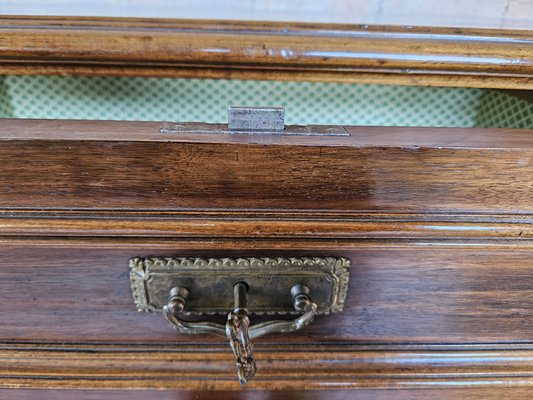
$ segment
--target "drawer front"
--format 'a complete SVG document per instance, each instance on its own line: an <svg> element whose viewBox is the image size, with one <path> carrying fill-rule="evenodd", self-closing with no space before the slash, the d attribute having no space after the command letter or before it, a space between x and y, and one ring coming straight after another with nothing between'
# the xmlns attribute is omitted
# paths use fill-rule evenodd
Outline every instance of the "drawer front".
<svg viewBox="0 0 533 400"><path fill-rule="evenodd" d="M269 335L256 341L268 343L442 343L513 343L531 341L533 330L531 311L533 304L533 246L461 245L451 243L377 244L360 243L341 244L329 241L289 243L291 250L268 249L271 241L250 244L244 241L216 241L206 242L160 241L157 245L143 241L64 242L48 245L45 240L30 247L2 245L3 263L0 282L3 307L0 311L1 319L9 322L0 326L0 340L57 341L154 342L177 343L220 342L217 337L180 335L168 327L162 315L137 312L130 289L128 259L138 256L299 256L340 256L349 258L352 264L348 294L344 312L317 318L309 327L291 335Z"/></svg>
<svg viewBox="0 0 533 400"><path fill-rule="evenodd" d="M138 313L130 289L128 261L131 257L157 255L184 256L214 256L315 255L348 257L352 263L348 295L343 313L317 317L310 326L291 334L272 334L254 340L258 374L248 383L249 395L256 390L282 390L285 396L296 390L304 398L318 398L322 390L363 389L362 395L383 395L383 389L413 389L416 395L422 386L435 395L454 396L457 392L441 389L444 382L451 382L464 393L485 393L491 387L494 393L522 395L515 389L533 386L533 350L531 346L533 293L533 275L530 263L533 256L533 244L514 245L471 243L467 245L449 241L415 242L390 241L384 242L315 240L257 241L236 240L54 239L31 239L31 247L21 239L2 244L3 266L0 272L1 318L5 322L0 328L0 357L3 361L1 387L93 389L144 389L165 388L178 398L186 398L190 390L228 391L228 396L234 396L238 387L233 366L233 356L225 340L216 336L179 334L169 327L161 314ZM213 321L224 323L224 318L213 317ZM413 392L407 391L396 396L410 396ZM262 319L252 315L252 323ZM332 396L345 392L327 392Z"/></svg>
<svg viewBox="0 0 533 400"><path fill-rule="evenodd" d="M304 210L340 212L505 213L524 214L533 212L531 193L533 189L533 136L529 130L347 127L335 127L342 135L328 136L327 127L315 127L315 136L246 134L238 135L219 133L220 126L188 124L177 133L161 133L162 127L169 131L168 124L97 121L32 121L2 120L0 128L6 135L0 138L0 159L7 161L0 172L0 207L7 209L42 209L187 210L208 211L231 210L293 211Z"/></svg>
<svg viewBox="0 0 533 400"><path fill-rule="evenodd" d="M232 353L226 340L206 335L186 336L170 329L161 313L138 313L132 296L128 261L134 257L345 257L352 263L344 312L316 318L309 326L290 334L271 334L254 340L259 374L246 386L252 390L279 391L287 396L303 389L310 399L322 390L380 390L400 388L445 391L452 387L483 393L533 387L533 267L532 171L533 137L530 131L450 130L341 127L341 136L239 135L220 134L212 125L210 133L161 134L161 124L58 121L0 121L6 135L0 139L0 160L5 161L0 172L0 305L0 387L63 389L165 389L185 398L196 391L211 390L231 394L238 390ZM268 317L251 315L254 323ZM224 317L212 316L213 320L224 324Z"/></svg>

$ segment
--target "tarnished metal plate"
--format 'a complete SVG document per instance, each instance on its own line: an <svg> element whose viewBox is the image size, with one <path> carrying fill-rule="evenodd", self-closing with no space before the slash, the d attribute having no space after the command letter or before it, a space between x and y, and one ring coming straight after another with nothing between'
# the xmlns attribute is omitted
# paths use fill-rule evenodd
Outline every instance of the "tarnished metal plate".
<svg viewBox="0 0 533 400"><path fill-rule="evenodd" d="M233 289L235 282L244 281L248 286L248 311L255 314L294 314L290 291L294 285L301 284L308 287L313 301L317 303L319 315L342 311L348 286L350 260L343 258L323 257L293 258L172 258L149 257L130 259L130 276L134 300L139 311L160 312L168 300L170 290L175 286L188 288L190 295L187 301L186 313L195 315L208 314L225 314L233 308Z"/></svg>
<svg viewBox="0 0 533 400"><path fill-rule="evenodd" d="M159 133L167 135L220 135L260 135L303 136L347 137L351 135L343 126L320 126L316 125L298 126L294 125L290 126L285 126L285 129L278 131L265 131L249 129L233 130L225 124L189 123L176 123L166 122L159 129Z"/></svg>
<svg viewBox="0 0 533 400"><path fill-rule="evenodd" d="M274 132L280 132L284 130L284 108L280 107L239 107L233 106L228 108L228 129L232 131L251 131Z"/></svg>

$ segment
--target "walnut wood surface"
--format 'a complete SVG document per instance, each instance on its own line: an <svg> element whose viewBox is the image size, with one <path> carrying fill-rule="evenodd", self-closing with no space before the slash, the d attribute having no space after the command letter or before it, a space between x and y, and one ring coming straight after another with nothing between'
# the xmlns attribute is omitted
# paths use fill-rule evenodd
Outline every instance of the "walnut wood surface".
<svg viewBox="0 0 533 400"><path fill-rule="evenodd" d="M303 238L316 239L325 238L348 239L360 238L375 239L447 239L509 239L514 238L533 239L533 219L529 215L511 214L454 214L335 212L271 211L237 211L231 212L213 211L116 211L103 209L79 211L65 210L0 210L0 235L20 237L118 237L235 238Z"/></svg>
<svg viewBox="0 0 533 400"><path fill-rule="evenodd" d="M447 213L454 212L531 214L533 186L533 136L530 131L468 130L345 127L346 137L203 134L164 134L159 132L160 123L61 122L47 121L30 122L7 120L0 123L1 135L0 160L4 161L0 175L0 207L6 209L28 209L208 210L297 210ZM136 140L145 130L156 136L158 141ZM107 140L95 139L104 135L110 136Z"/></svg>
<svg viewBox="0 0 533 400"><path fill-rule="evenodd" d="M6 74L52 74L250 79L298 80L476 87L533 89L533 37L530 31L447 28L426 28L382 26L274 22L215 21L63 17L1 17L0 22L0 72Z"/></svg>
<svg viewBox="0 0 533 400"><path fill-rule="evenodd" d="M82 395L69 389L96 389L87 398L124 398L126 387L133 398L150 397L155 389L164 398L201 398L208 395L223 398L349 398L355 391L365 398L497 398L503 396L527 399L533 389L532 307L533 303L533 223L532 184L533 135L527 130L488 130L343 127L350 136L334 137L269 136L205 134L160 134L158 123L146 123L6 120L0 122L0 321L0 394L13 398ZM215 337L178 335L168 327L161 315L136 312L130 289L127 260L136 256L188 256L342 256L352 259L350 287L344 313L318 318L308 328L292 335L271 335L256 341L260 373L247 389L238 388L228 346Z"/></svg>
<svg viewBox="0 0 533 400"><path fill-rule="evenodd" d="M40 388L129 389L144 390L149 389L182 390L201 391L217 389L222 395L260 394L259 390L270 390L270 398L286 398L290 393L305 388L297 398L316 398L318 390L328 397L331 390L347 389L367 389L410 389L405 395L421 389L434 389L453 381L453 388L462 388L467 394L473 385L478 385L479 393L485 393L484 389L491 388L497 393L515 393L524 396L527 389L533 390L533 351L530 347L489 345L484 347L452 346L356 346L321 346L309 347L257 346L257 361L261 372L243 389L235 380L231 355L226 346L211 346L208 353L202 347L127 345L28 345L4 345L0 347L0 358L3 362L0 368L0 387ZM396 393L402 397L402 390ZM448 396L458 393L451 391Z"/></svg>
<svg viewBox="0 0 533 400"><path fill-rule="evenodd" d="M441 343L526 342L530 340L533 327L531 308L533 304L533 271L531 267L533 248L531 241L515 246L511 244L459 242L393 242L389 240L379 243L356 242L276 240L289 248L276 250L276 241L241 240L213 241L155 240L85 239L83 246L67 239L38 242L27 239L14 246L11 239L4 239L1 248L3 267L0 271L0 292L3 296L0 317L5 323L0 326L0 340L60 341L159 342L176 343L219 342L218 337L179 335L169 328L161 315L138 313L133 302L128 275L128 259L137 256L186 256L327 255L348 257L352 262L349 293L343 313L319 318L303 331L293 335L273 335L257 340L258 343L384 343L394 342Z"/></svg>
<svg viewBox="0 0 533 400"><path fill-rule="evenodd" d="M215 134L220 131L227 128L227 124L208 124L196 122L153 122L64 120L0 119L0 142L15 140L41 140L123 142L183 143L188 142L222 144L247 144L313 146L322 145L334 147L344 146L357 147L398 147L415 150L424 147L437 147L461 149L479 148L494 149L533 149L532 130L524 129L494 128L453 128L431 127L388 127L366 126L311 126L319 134L323 132L323 136L255 134ZM333 128L338 135L328 135L328 128ZM176 125L184 130L171 132ZM192 133L196 130L213 133Z"/></svg>

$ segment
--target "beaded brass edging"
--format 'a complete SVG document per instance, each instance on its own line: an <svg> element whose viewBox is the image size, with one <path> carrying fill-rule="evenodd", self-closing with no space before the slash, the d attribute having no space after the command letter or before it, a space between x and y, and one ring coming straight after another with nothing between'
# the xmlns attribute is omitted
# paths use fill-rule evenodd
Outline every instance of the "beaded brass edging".
<svg viewBox="0 0 533 400"><path fill-rule="evenodd" d="M222 276L232 276L236 279L267 280L300 279L327 283L327 287L311 287L312 292L317 298L322 300L319 304L318 314L328 314L342 311L348 290L350 260L345 258L323 257L281 258L283 257L249 258L220 258L182 257L178 258L162 257L154 257L142 258L137 257L130 260L130 278L133 297L138 310L146 312L160 312L168 294L169 287L174 285L167 282L182 279L193 279L202 280L208 284L212 281L220 280ZM275 303L273 309L267 309L265 303L263 308L249 310L255 314L295 314L289 301L286 306L277 304L276 291L274 291L273 299ZM214 304L214 309L210 310L200 307L196 310L192 302L192 309L187 310L187 314L195 315L227 313L227 308L217 308L218 304ZM206 295L214 296L210 290Z"/></svg>

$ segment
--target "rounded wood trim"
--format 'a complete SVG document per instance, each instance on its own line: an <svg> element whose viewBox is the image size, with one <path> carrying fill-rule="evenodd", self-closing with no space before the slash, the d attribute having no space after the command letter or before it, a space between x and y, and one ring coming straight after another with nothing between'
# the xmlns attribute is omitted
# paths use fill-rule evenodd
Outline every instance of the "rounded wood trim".
<svg viewBox="0 0 533 400"><path fill-rule="evenodd" d="M511 345L459 345L437 346L401 345L351 345L283 346L269 345L257 346L257 359L261 373L248 383L246 390L304 390L441 388L445 386L457 388L533 388L533 351L530 345L515 346ZM182 346L129 344L121 345L76 344L13 344L5 343L0 345L0 357L3 361L0 383L0 388L97 389L138 389L239 390L239 385L234 375L232 353L223 345Z"/></svg>
<svg viewBox="0 0 533 400"><path fill-rule="evenodd" d="M533 33L529 31L511 30L357 25L273 22L222 21L71 17L2 17L0 21L0 74L60 74L235 79L258 79L379 83L410 85L479 87L533 89Z"/></svg>

